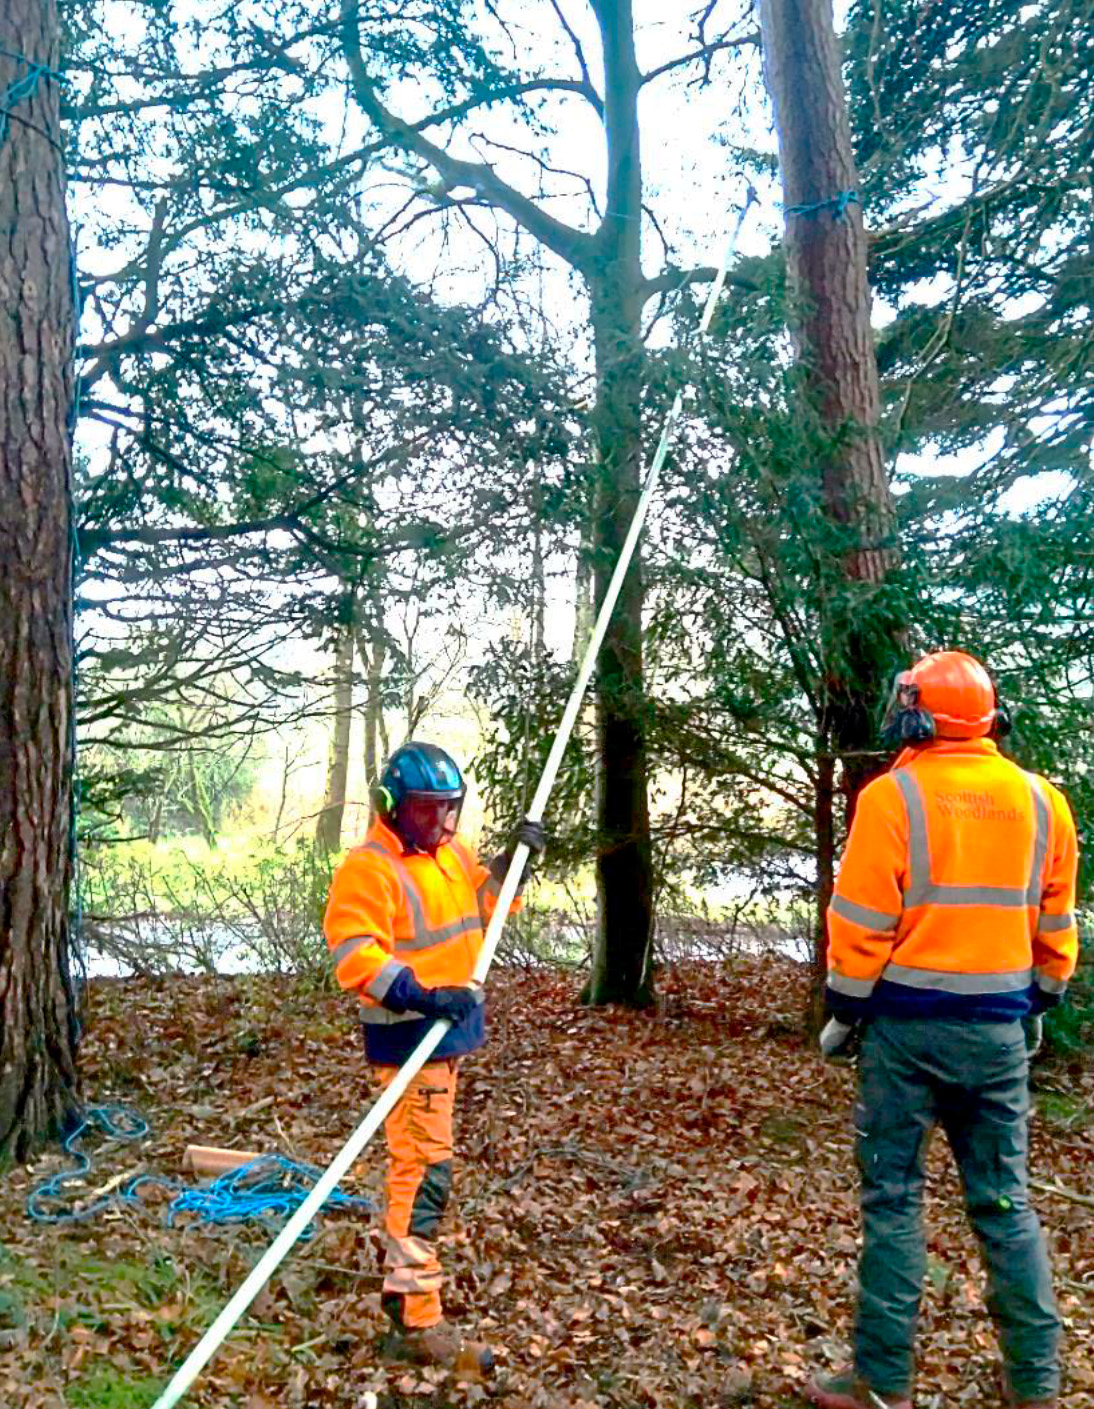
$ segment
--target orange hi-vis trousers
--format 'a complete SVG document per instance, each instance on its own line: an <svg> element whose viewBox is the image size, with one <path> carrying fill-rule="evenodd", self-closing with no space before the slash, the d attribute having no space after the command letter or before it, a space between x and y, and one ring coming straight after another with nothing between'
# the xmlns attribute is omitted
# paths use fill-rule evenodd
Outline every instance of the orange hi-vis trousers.
<svg viewBox="0 0 1094 1409"><path fill-rule="evenodd" d="M385 1237L385 1276L382 1292L382 1307L396 1324L407 1329L426 1328L442 1320L441 1287L444 1278L433 1240L449 1199L452 1176L452 1119L458 1064L452 1059L424 1065L384 1123L389 1155L386 1184ZM381 1086L386 1088L400 1068L376 1067Z"/></svg>

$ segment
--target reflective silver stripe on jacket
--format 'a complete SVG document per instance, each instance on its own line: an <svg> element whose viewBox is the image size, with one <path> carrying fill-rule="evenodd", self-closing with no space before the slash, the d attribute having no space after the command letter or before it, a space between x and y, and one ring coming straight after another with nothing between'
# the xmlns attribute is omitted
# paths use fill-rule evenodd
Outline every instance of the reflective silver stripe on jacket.
<svg viewBox="0 0 1094 1409"><path fill-rule="evenodd" d="M917 989L927 989L962 995L992 994L1027 991L1033 980L1033 972L1029 969L1015 971L975 973L933 970L912 967L889 961L881 976L886 982Z"/></svg>
<svg viewBox="0 0 1094 1409"><path fill-rule="evenodd" d="M1068 981L1055 978L1038 969L1034 971L1034 976L1037 987L1047 994L1062 994L1068 988Z"/></svg>
<svg viewBox="0 0 1094 1409"><path fill-rule="evenodd" d="M1041 914L1038 925L1038 934L1046 934L1059 933L1072 928L1075 924L1075 916L1071 911L1061 914Z"/></svg>
<svg viewBox="0 0 1094 1409"><path fill-rule="evenodd" d="M366 985L364 991L368 995L381 1003L400 973L406 970L407 966L396 960L387 960L371 982Z"/></svg>
<svg viewBox="0 0 1094 1409"><path fill-rule="evenodd" d="M925 807L918 783L907 769L898 769L893 775L905 803L908 821L907 881L903 896L905 908L932 905L955 907L981 905L1020 909L1039 906L1043 885L1043 870L1048 845L1050 817L1047 804L1036 781L1030 778L1036 823L1033 854L1028 882L1024 887L942 884L932 883L930 876L930 851Z"/></svg>
<svg viewBox="0 0 1094 1409"><path fill-rule="evenodd" d="M408 870L402 861L379 843L366 843L363 849L384 857L394 869L401 885L411 917L414 929L413 937L394 938L393 947L396 954L411 952L432 947L463 934L481 931L480 916L467 916L435 928L429 926L417 888Z"/></svg>
<svg viewBox="0 0 1094 1409"><path fill-rule="evenodd" d="M1051 819L1050 809L1039 782L1031 776L1030 781L1036 813L1036 833L1033 859L1027 892L1027 905L1036 908L1040 907L1044 886L1044 872L1049 842Z"/></svg>
<svg viewBox="0 0 1094 1409"><path fill-rule="evenodd" d="M431 947L466 933L481 932L482 926L479 916L470 916L433 929L427 929L424 934L417 935L412 939L399 939L394 942L395 953L404 953Z"/></svg>
<svg viewBox="0 0 1094 1409"><path fill-rule="evenodd" d="M374 936L366 935L348 938L336 946L331 952L331 957L336 969L343 961L364 946L378 942Z"/></svg>
<svg viewBox="0 0 1094 1409"><path fill-rule="evenodd" d="M361 1023L367 1025L386 1025L411 1021L422 1021L424 1015L416 1011L408 1011L397 1014L381 1007L376 1008L362 1007L359 1015Z"/></svg>
<svg viewBox="0 0 1094 1409"><path fill-rule="evenodd" d="M392 867L400 882L411 916L415 937L422 937L427 931L426 921L420 898L407 869L399 858L377 842L367 842L362 849L383 857ZM396 941L397 945L406 941Z"/></svg>
<svg viewBox="0 0 1094 1409"><path fill-rule="evenodd" d="M829 970L827 976L827 985L834 991L853 997L870 997L878 979L858 979L846 976L834 970Z"/></svg>
<svg viewBox="0 0 1094 1409"><path fill-rule="evenodd" d="M830 903L830 909L842 919L878 934L888 935L894 932L901 916L870 908L834 893Z"/></svg>

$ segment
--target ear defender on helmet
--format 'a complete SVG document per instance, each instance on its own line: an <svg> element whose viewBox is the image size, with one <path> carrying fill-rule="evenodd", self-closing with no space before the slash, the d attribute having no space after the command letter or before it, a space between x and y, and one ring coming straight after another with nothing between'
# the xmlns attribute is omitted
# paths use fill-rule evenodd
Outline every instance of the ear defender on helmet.
<svg viewBox="0 0 1094 1409"><path fill-rule="evenodd" d="M916 707L899 710L894 719L882 730L883 742L892 747L912 746L932 741L936 736L936 728L932 715L927 711Z"/></svg>
<svg viewBox="0 0 1094 1409"><path fill-rule="evenodd" d="M1006 704L997 703L989 736L996 739L1006 738L1012 732L1014 726L1012 712Z"/></svg>
<svg viewBox="0 0 1094 1409"><path fill-rule="evenodd" d="M395 811L396 801L390 789L382 783L377 782L372 788L372 800L377 811L383 816L389 816Z"/></svg>
<svg viewBox="0 0 1094 1409"><path fill-rule="evenodd" d="M920 705L918 686L908 678L907 672L901 672L895 679L881 730L881 739L887 747L900 748L926 743L935 738L937 733L935 722L932 714Z"/></svg>

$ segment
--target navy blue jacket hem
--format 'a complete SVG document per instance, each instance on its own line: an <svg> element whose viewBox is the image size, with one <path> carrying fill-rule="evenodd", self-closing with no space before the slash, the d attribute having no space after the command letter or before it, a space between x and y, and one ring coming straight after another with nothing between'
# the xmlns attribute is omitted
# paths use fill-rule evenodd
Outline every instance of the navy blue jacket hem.
<svg viewBox="0 0 1094 1409"><path fill-rule="evenodd" d="M956 994L942 990L915 989L881 979L868 1001L870 1015L914 1019L957 1019L972 1022L1000 1022L1019 1021L1030 1013L1033 1003L1033 988L1016 991L978 994Z"/></svg>
<svg viewBox="0 0 1094 1409"><path fill-rule="evenodd" d="M434 1019L423 1017L392 1024L362 1023L366 1056L372 1064L385 1066L401 1066L416 1048L433 1025ZM485 1005L480 1002L462 1022L449 1030L430 1059L435 1061L464 1056L482 1046L485 1040Z"/></svg>

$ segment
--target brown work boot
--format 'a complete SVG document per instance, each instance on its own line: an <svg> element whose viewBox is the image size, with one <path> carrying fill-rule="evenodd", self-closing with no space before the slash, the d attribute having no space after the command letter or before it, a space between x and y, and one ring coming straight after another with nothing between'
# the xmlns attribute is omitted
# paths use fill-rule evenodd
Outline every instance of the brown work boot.
<svg viewBox="0 0 1094 1409"><path fill-rule="evenodd" d="M806 1398L821 1409L912 1409L911 1400L905 1396L880 1394L870 1389L851 1366L830 1376L818 1376L807 1385L804 1392Z"/></svg>
<svg viewBox="0 0 1094 1409"><path fill-rule="evenodd" d="M493 1371L495 1364L494 1352L484 1343L465 1339L454 1325L443 1320L434 1325L423 1328L394 1327L383 1350L384 1358L425 1366L437 1366L454 1371L459 1377L471 1379L481 1378Z"/></svg>

